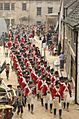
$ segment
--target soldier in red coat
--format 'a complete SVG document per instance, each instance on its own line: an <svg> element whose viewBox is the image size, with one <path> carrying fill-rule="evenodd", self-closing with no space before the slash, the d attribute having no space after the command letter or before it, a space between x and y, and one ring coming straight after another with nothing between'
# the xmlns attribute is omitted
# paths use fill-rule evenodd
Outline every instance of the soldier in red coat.
<svg viewBox="0 0 79 119"><path fill-rule="evenodd" d="M45 78L45 75L43 75L41 76L42 84L38 87L40 87L40 93L41 105L44 106L43 97L41 91Z"/></svg>
<svg viewBox="0 0 79 119"><path fill-rule="evenodd" d="M38 78L34 72L31 72L31 78L33 81L36 86L37 80Z"/></svg>
<svg viewBox="0 0 79 119"><path fill-rule="evenodd" d="M28 85L29 84L27 84L24 89L23 92L24 92L24 96L26 96L26 101L31 91ZM30 111L30 102L27 101L28 105L28 111Z"/></svg>
<svg viewBox="0 0 79 119"><path fill-rule="evenodd" d="M71 86L68 80L69 79L66 79L64 85L63 84L62 89L64 92L64 104L63 102L64 110L66 107L68 112L69 110L69 105L70 97L72 97L72 93Z"/></svg>
<svg viewBox="0 0 79 119"><path fill-rule="evenodd" d="M37 100L41 97L41 93L40 95L41 91L41 87L43 83L43 80L40 78L38 81L36 87L37 85Z"/></svg>
<svg viewBox="0 0 79 119"><path fill-rule="evenodd" d="M23 80L24 79L20 76L18 76L18 82L21 87L21 84Z"/></svg>
<svg viewBox="0 0 79 119"><path fill-rule="evenodd" d="M49 97L47 93L48 93L48 86L46 82L47 81L44 81L41 87L41 95L42 95L45 102L45 109L48 110L48 107Z"/></svg>
<svg viewBox="0 0 79 119"><path fill-rule="evenodd" d="M21 39L21 43L24 44L25 42L25 38L23 36Z"/></svg>
<svg viewBox="0 0 79 119"><path fill-rule="evenodd" d="M53 74L51 77L51 81L54 85L55 80L56 82L56 78Z"/></svg>
<svg viewBox="0 0 79 119"><path fill-rule="evenodd" d="M57 109L59 110L59 118L62 119L62 109L61 104L63 97L64 96L60 94L63 94L63 90L61 93L60 86L60 85L58 81L56 81L55 84L54 88L51 90L52 100L53 98L54 110L54 117L56 117Z"/></svg>
<svg viewBox="0 0 79 119"><path fill-rule="evenodd" d="M28 84L29 86L29 92L27 96L28 109L29 112L30 110L32 115L33 114L34 108L34 102L36 94L36 88L32 80L30 80Z"/></svg>
<svg viewBox="0 0 79 119"><path fill-rule="evenodd" d="M26 85L26 82L24 81L24 77L22 82L21 83L21 87L23 91Z"/></svg>
<svg viewBox="0 0 79 119"><path fill-rule="evenodd" d="M8 41L7 45L8 43L8 45L9 50L12 46L12 41Z"/></svg>

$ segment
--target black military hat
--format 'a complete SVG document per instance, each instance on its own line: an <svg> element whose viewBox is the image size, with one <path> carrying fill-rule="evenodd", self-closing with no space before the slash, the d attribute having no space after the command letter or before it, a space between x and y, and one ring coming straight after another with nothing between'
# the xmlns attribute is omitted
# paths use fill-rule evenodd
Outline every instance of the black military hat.
<svg viewBox="0 0 79 119"><path fill-rule="evenodd" d="M56 71L53 73L57 76L59 76L59 72L57 71Z"/></svg>
<svg viewBox="0 0 79 119"><path fill-rule="evenodd" d="M8 62L6 65L10 65Z"/></svg>
<svg viewBox="0 0 79 119"><path fill-rule="evenodd" d="M12 85L10 84L6 86L10 87L8 88L12 88Z"/></svg>
<svg viewBox="0 0 79 119"><path fill-rule="evenodd" d="M33 80L29 80L28 84L32 84L33 82Z"/></svg>
<svg viewBox="0 0 79 119"><path fill-rule="evenodd" d="M48 66L47 65L46 70L50 70L50 66Z"/></svg>
<svg viewBox="0 0 79 119"><path fill-rule="evenodd" d="M53 67L50 71L52 75L54 71L54 68Z"/></svg>
<svg viewBox="0 0 79 119"><path fill-rule="evenodd" d="M56 85L60 84L58 80L55 82L55 86Z"/></svg>
<svg viewBox="0 0 79 119"><path fill-rule="evenodd" d="M19 85L17 85L17 88L21 88L21 86Z"/></svg>
<svg viewBox="0 0 79 119"><path fill-rule="evenodd" d="M44 76L43 74L41 78L45 78L46 77L45 73Z"/></svg>
<svg viewBox="0 0 79 119"><path fill-rule="evenodd" d="M47 76L46 81L50 81L50 78L48 77Z"/></svg>

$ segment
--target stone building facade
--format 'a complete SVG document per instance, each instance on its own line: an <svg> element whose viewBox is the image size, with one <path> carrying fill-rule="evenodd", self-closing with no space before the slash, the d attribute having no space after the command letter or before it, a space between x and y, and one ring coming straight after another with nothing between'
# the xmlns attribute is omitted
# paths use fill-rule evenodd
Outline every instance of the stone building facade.
<svg viewBox="0 0 79 119"><path fill-rule="evenodd" d="M60 0L0 0L0 17L3 17L6 21L8 25L11 24L17 24L21 23L26 24L39 24L43 23L42 24L46 22L46 14L56 13L57 14L59 10Z"/></svg>
<svg viewBox="0 0 79 119"><path fill-rule="evenodd" d="M75 102L79 104L79 0L64 0L64 1L62 0L63 4L62 2L63 6L62 19L60 22L62 22L58 25L60 25L61 34L62 32L61 42L65 56L66 64L66 70L68 78L72 80L74 84L75 88Z"/></svg>

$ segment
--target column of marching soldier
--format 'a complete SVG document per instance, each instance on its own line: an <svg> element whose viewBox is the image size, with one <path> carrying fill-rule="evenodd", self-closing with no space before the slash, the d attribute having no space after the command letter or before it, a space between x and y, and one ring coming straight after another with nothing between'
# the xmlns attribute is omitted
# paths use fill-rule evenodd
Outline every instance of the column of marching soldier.
<svg viewBox="0 0 79 119"><path fill-rule="evenodd" d="M12 46L10 49L10 54L12 69L16 72L18 83L19 85L17 86L16 95L17 95L13 102L15 102L13 106L14 106L14 112L16 109L16 104L17 106L18 104L18 109L17 114L19 115L20 111L22 117L23 109L23 105L25 106L26 102L28 106L28 111L31 111L32 115L34 112L34 107L35 101L34 103L36 96L38 101L39 99L41 103L41 105L45 107L45 110L48 110L48 108L50 109L50 113L54 112L53 113L55 118L57 114L57 110L59 113L59 118L62 119L62 109L67 109L65 110L69 111L69 97L73 96L72 95L71 86L69 82L67 76L66 78L62 77L59 77L59 75L58 71L54 71L54 69L49 67L47 61L46 62L43 56L41 56L39 48L34 45L36 44L31 43L28 37L27 42L24 37L21 36L21 37L20 41L18 36L17 34L12 44ZM17 104L16 103L17 101Z"/></svg>

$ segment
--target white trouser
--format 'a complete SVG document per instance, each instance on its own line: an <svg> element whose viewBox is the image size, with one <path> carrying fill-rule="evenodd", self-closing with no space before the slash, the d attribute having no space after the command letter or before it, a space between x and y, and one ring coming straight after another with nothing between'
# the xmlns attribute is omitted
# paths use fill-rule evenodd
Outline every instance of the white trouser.
<svg viewBox="0 0 79 119"><path fill-rule="evenodd" d="M30 104L34 104L35 102L35 96L31 94L27 97L27 103Z"/></svg>
<svg viewBox="0 0 79 119"><path fill-rule="evenodd" d="M67 91L65 92L64 93L64 102L66 102L66 103L70 101L70 99L69 92Z"/></svg>
<svg viewBox="0 0 79 119"><path fill-rule="evenodd" d="M54 108L59 109L63 108L62 107L61 102L59 102L59 97L55 97L55 99L53 99L53 104Z"/></svg>

